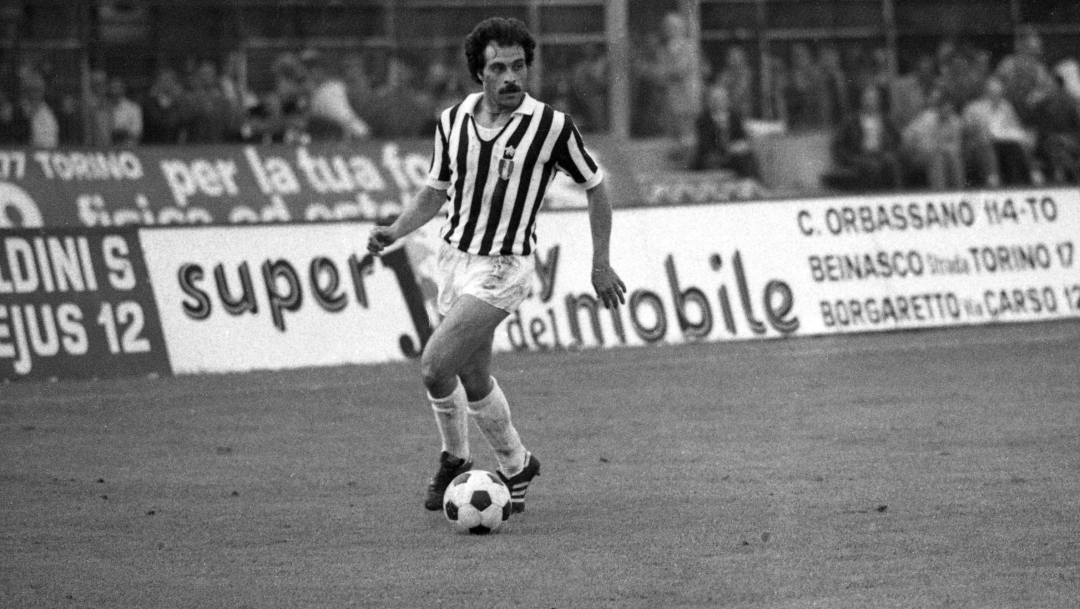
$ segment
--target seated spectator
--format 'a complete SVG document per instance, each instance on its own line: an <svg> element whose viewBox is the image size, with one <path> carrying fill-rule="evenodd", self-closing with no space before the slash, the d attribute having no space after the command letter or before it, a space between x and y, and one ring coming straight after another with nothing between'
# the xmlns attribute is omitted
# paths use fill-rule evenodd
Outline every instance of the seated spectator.
<svg viewBox="0 0 1080 609"><path fill-rule="evenodd" d="M785 97L788 126L792 131L821 128L828 124L828 103L824 76L815 61L808 46L803 43L796 43L791 50L791 65L788 75Z"/></svg>
<svg viewBox="0 0 1080 609"><path fill-rule="evenodd" d="M65 146L80 146L84 144L85 132L83 106L80 95L73 92L67 92L59 96L56 113L59 125L60 137L60 145Z"/></svg>
<svg viewBox="0 0 1080 609"><path fill-rule="evenodd" d="M748 118L753 117L753 99L754 75L745 50L742 46L736 44L728 48L725 55L724 64L715 82L727 90L731 106L741 117Z"/></svg>
<svg viewBox="0 0 1080 609"><path fill-rule="evenodd" d="M933 56L928 54L919 55L915 68L908 73L894 81L890 91L890 118L897 129L903 131L909 124L913 120L931 105L930 100L931 93L935 88L937 79L936 66ZM940 89L937 93L943 95Z"/></svg>
<svg viewBox="0 0 1080 609"><path fill-rule="evenodd" d="M95 70L90 73L90 89L87 97L88 121L86 126L87 136L87 144L92 147L101 148L112 146L112 113L109 101L109 80L107 74L100 70Z"/></svg>
<svg viewBox="0 0 1080 609"><path fill-rule="evenodd" d="M432 134L428 129L430 122L428 118L435 110L431 102L416 85L414 71L402 57L392 56L387 63L386 82L376 90L376 97L380 110L378 123L373 126L378 137L384 139L407 137L428 137Z"/></svg>
<svg viewBox="0 0 1080 609"><path fill-rule="evenodd" d="M232 51L226 55L225 65L220 78L220 89L229 106L233 119L233 126L234 132L228 135L228 140L247 141L251 139L251 129L248 122L248 118L253 108L258 105L258 97L247 87L246 66L243 55L237 51Z"/></svg>
<svg viewBox="0 0 1080 609"><path fill-rule="evenodd" d="M21 86L22 94L17 112L16 123L22 122L25 126L26 137L23 143L36 148L56 148L59 144L59 127L55 114L45 101L46 85L44 79L40 74L32 72L23 75Z"/></svg>
<svg viewBox="0 0 1080 609"><path fill-rule="evenodd" d="M869 86L877 86L885 95L890 89L894 79L892 74L890 56L886 48L880 46L876 46L869 49L860 49L852 77L855 92L858 96L862 90Z"/></svg>
<svg viewBox="0 0 1080 609"><path fill-rule="evenodd" d="M300 55L308 74L309 99L308 131L313 140L334 141L346 139L364 139L371 136L371 129L350 104L346 83L332 66L331 60L319 51L308 50Z"/></svg>
<svg viewBox="0 0 1080 609"><path fill-rule="evenodd" d="M928 105L902 130L902 153L908 167L925 178L931 190L962 189L965 183L965 173L962 148L963 122L955 105L939 88L930 92Z"/></svg>
<svg viewBox="0 0 1080 609"><path fill-rule="evenodd" d="M1036 157L1047 166L1052 180L1057 183L1080 183L1080 106L1069 94L1061 83L1057 83L1055 87L1044 92L1041 97L1034 100L1033 106L1034 110L1032 124L1037 136Z"/></svg>
<svg viewBox="0 0 1080 609"><path fill-rule="evenodd" d="M697 120L696 146L688 167L692 170L705 170L726 169L734 171L739 177L759 179L759 172L748 139L740 112L731 105L730 95L725 87L718 85L712 85L707 93L705 110Z"/></svg>
<svg viewBox="0 0 1080 609"><path fill-rule="evenodd" d="M676 10L665 14L662 27L664 41L658 49L655 64L651 66L652 76L662 87L664 97L662 115L666 120L666 133L673 145L668 156L679 162L685 162L687 155L692 152L695 122L701 111L702 91L702 79L699 44L692 36L686 16Z"/></svg>
<svg viewBox="0 0 1080 609"><path fill-rule="evenodd" d="M263 96L259 104L252 110L250 120L253 140L268 143L302 143L309 139L307 131L309 104L306 69L298 57L290 53L284 53L276 59L272 68L274 76L274 90Z"/></svg>
<svg viewBox="0 0 1080 609"><path fill-rule="evenodd" d="M424 131L433 132L436 127L437 121L442 110L449 108L463 100L469 93L468 87L461 76L461 72L451 70L443 61L434 61L429 64L428 72L425 77L424 86L426 96L430 99L431 106L433 110L428 127Z"/></svg>
<svg viewBox="0 0 1080 609"><path fill-rule="evenodd" d="M607 131L608 79L608 62L602 44L591 44L586 46L584 59L572 67L571 74L574 96L578 99L581 110L579 128L583 131Z"/></svg>
<svg viewBox="0 0 1080 609"><path fill-rule="evenodd" d="M763 71L763 77L766 81L766 86L763 91L763 95L761 107L761 117L766 120L778 121L786 126L788 122L786 94L788 88L789 72L786 62L780 55L771 54L765 57L765 65Z"/></svg>
<svg viewBox="0 0 1080 609"><path fill-rule="evenodd" d="M965 47L954 51L947 57L945 64L940 64L941 74L938 83L948 97L960 108L964 108L976 99L983 95L988 77L983 65L984 59L979 59L984 56L982 50Z"/></svg>
<svg viewBox="0 0 1080 609"><path fill-rule="evenodd" d="M109 103L111 108L112 138L112 145L129 146L139 144L143 134L143 116L141 107L126 96L126 86L120 78L113 78L109 84Z"/></svg>
<svg viewBox="0 0 1080 609"><path fill-rule="evenodd" d="M20 135L18 132L20 128L17 124L18 117L15 104L0 91L0 144L7 145L21 144Z"/></svg>
<svg viewBox="0 0 1080 609"><path fill-rule="evenodd" d="M849 112L849 80L842 66L840 53L834 45L829 44L820 47L818 61L824 81L826 110L825 114L828 126L834 127L838 125Z"/></svg>
<svg viewBox="0 0 1080 609"><path fill-rule="evenodd" d="M664 93L661 76L656 67L659 65L662 43L658 32L648 31L643 34L641 38L631 45L631 134L636 137L653 137L661 135L664 131Z"/></svg>
<svg viewBox="0 0 1080 609"><path fill-rule="evenodd" d="M872 84L863 89L858 110L846 117L835 134L832 144L832 154L836 168L825 176L824 181L828 186L845 190L899 189L902 184L902 176L898 153L899 149L899 137L883 108L881 88Z"/></svg>
<svg viewBox="0 0 1080 609"><path fill-rule="evenodd" d="M346 55L343 60L343 71L342 76L346 87L346 91L349 104L358 116L370 124L378 112L374 85L365 56L358 52L353 52Z"/></svg>
<svg viewBox="0 0 1080 609"><path fill-rule="evenodd" d="M1080 62L1071 58L1059 62L1055 68L1055 72L1063 88L1074 101L1076 104L1080 105Z"/></svg>
<svg viewBox="0 0 1080 609"><path fill-rule="evenodd" d="M1014 108L1005 96L1005 87L1000 79L993 77L987 81L984 95L969 104L964 110L964 119L969 133L968 144L971 148L970 153L977 158L985 158L989 169L986 181L988 186L1040 184L1045 180L1034 161L1033 154L1036 142L1035 136L1022 125Z"/></svg>
<svg viewBox="0 0 1080 609"><path fill-rule="evenodd" d="M191 143L208 144L228 141L239 132L237 117L233 114L232 109L221 88L216 65L211 61L203 61L198 66L192 77L191 89L187 96L186 105L190 112L186 124L187 141Z"/></svg>
<svg viewBox="0 0 1080 609"><path fill-rule="evenodd" d="M1018 38L1015 53L1005 58L999 63L996 75L1003 84L1006 98L1023 121L1028 123L1034 116L1036 100L1044 97L1046 92L1055 87L1055 82L1042 58L1043 50L1042 38L1032 27L1025 27Z"/></svg>
<svg viewBox="0 0 1080 609"><path fill-rule="evenodd" d="M144 122L143 143L155 145L167 145L180 143L185 119L183 104L185 93L179 78L174 70L166 68L159 71L149 91L148 96L143 105L143 114Z"/></svg>
<svg viewBox="0 0 1080 609"><path fill-rule="evenodd" d="M546 79L551 82L544 87L544 97L549 105L556 110L573 116L577 114L577 99L574 92L572 77L569 71L564 68L549 68L546 73Z"/></svg>

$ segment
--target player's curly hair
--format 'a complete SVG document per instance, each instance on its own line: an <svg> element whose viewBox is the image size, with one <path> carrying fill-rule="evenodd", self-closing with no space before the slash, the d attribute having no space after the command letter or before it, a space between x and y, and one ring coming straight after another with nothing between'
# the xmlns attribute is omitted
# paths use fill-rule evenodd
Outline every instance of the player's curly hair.
<svg viewBox="0 0 1080 609"><path fill-rule="evenodd" d="M493 17L480 22L466 38L464 43L467 65L471 76L478 83L483 83L478 74L483 71L486 62L484 52L488 45L493 42L502 47L518 45L524 49L526 65L531 67L535 53L536 41L533 35L521 21L513 18Z"/></svg>

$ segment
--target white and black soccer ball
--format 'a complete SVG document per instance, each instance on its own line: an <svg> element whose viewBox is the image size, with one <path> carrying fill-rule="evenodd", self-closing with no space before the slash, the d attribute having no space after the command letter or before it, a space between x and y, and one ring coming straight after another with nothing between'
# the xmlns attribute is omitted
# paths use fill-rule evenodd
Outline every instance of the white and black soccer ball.
<svg viewBox="0 0 1080 609"><path fill-rule="evenodd" d="M461 474L452 481L445 492L443 500L444 514L457 532L479 535L497 532L511 515L511 498L509 490L494 473L482 470L472 470Z"/></svg>

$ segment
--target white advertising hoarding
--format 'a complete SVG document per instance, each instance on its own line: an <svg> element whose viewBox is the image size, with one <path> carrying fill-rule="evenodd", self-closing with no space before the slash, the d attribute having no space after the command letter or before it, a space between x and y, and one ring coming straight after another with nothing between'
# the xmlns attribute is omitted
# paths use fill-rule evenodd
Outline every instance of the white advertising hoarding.
<svg viewBox="0 0 1080 609"><path fill-rule="evenodd" d="M498 330L497 347L503 349L539 349L768 338L792 335L816 335L1080 317L1080 193L1075 189L902 194L881 196L636 209L616 213L611 258L629 288L629 303L614 314L594 307L590 283L591 241L586 213L549 214L540 217L536 293Z"/></svg>
<svg viewBox="0 0 1080 609"><path fill-rule="evenodd" d="M628 287L627 305L608 312L596 301L590 282L591 238L588 214L584 209L540 214L533 295L496 330L496 350L552 350L770 338L1080 318L1080 192L1073 188L959 193L932 193L626 209L615 212L611 258ZM302 224L220 227L143 228L139 232L174 373L217 372L383 362L417 357L434 324L436 220L402 246L374 259L365 252L370 223Z"/></svg>
<svg viewBox="0 0 1080 609"><path fill-rule="evenodd" d="M399 248L377 259L367 255L366 244L370 224L292 224L259 226L143 229L140 234L174 373L220 372L391 361L419 353L426 317L417 325L415 307L410 310L408 294L417 288L405 252Z"/></svg>

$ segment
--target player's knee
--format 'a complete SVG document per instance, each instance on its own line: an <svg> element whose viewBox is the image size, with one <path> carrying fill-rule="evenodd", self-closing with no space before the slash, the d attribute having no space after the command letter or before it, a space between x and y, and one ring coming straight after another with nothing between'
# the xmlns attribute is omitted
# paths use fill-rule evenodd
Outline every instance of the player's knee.
<svg viewBox="0 0 1080 609"><path fill-rule="evenodd" d="M451 383L457 377L456 370L446 362L425 352L421 359L420 372L422 381L429 390L438 389Z"/></svg>
<svg viewBox="0 0 1080 609"><path fill-rule="evenodd" d="M466 389L470 394L476 394L485 395L490 390L491 378L490 366L479 363L470 362L466 364L458 371L458 375Z"/></svg>

